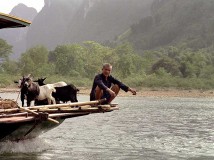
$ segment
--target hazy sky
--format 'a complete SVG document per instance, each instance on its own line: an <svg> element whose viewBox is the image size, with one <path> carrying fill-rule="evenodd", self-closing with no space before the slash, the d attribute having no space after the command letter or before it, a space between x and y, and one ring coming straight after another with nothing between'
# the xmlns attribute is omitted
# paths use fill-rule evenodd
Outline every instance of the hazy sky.
<svg viewBox="0 0 214 160"><path fill-rule="evenodd" d="M6 13L10 13L10 12L14 6L19 5L17 4L22 3L29 7L33 7L39 12L42 8L44 5L44 0L0 0L0 12Z"/></svg>

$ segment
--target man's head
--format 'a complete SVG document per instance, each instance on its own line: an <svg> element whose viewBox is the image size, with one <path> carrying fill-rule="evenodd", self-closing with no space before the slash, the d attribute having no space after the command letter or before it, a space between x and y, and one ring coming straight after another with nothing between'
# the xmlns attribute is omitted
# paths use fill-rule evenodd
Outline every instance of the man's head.
<svg viewBox="0 0 214 160"><path fill-rule="evenodd" d="M112 65L108 63L104 63L103 66L102 70L102 74L107 77L108 76L111 74L112 69Z"/></svg>

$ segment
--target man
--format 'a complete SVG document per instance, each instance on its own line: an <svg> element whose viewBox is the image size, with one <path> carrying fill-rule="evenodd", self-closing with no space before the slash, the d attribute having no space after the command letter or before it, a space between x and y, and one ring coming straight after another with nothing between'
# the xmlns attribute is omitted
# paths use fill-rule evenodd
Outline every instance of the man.
<svg viewBox="0 0 214 160"><path fill-rule="evenodd" d="M110 63L105 63L104 65L103 63L102 73L95 76L92 88L90 95L90 100L96 100L105 98L107 99L105 103L104 101L104 104L108 104L116 97L119 92L120 88L126 92L130 91L133 95L136 95L136 91L133 89L125 85L121 82L112 76L110 75L112 70L112 65L108 64ZM112 85L113 83L113 87Z"/></svg>

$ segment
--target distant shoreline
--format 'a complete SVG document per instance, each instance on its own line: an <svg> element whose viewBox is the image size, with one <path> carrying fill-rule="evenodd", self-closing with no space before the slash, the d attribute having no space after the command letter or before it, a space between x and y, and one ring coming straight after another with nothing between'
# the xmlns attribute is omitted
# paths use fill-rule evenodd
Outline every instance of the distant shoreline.
<svg viewBox="0 0 214 160"><path fill-rule="evenodd" d="M212 90L200 91L202 90L189 90L171 89L156 89L144 88L140 90L137 90L137 95L135 96L142 97L176 97L199 98L207 97L211 98L214 97L214 91ZM12 92L17 93L21 90L18 88L0 88L0 93L5 93ZM83 95L89 95L90 93L90 89L85 87L79 87L80 90L78 94ZM121 97L135 97L129 92L127 92L127 93L121 90L118 96Z"/></svg>
<svg viewBox="0 0 214 160"><path fill-rule="evenodd" d="M170 89L156 89L156 90L148 88L144 88L140 90L137 90L137 95L135 96L143 97L185 97L193 98L208 97L214 97L214 91L212 90L200 91L202 90L188 90ZM129 92L127 92L127 93L121 90L118 96L123 97L135 97ZM80 92L79 94L89 95L90 93L90 89L82 89L82 91L80 87Z"/></svg>

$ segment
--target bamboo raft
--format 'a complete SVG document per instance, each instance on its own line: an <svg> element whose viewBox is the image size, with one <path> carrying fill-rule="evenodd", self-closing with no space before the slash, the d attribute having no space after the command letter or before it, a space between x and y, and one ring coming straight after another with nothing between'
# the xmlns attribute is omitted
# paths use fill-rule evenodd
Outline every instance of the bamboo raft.
<svg viewBox="0 0 214 160"><path fill-rule="evenodd" d="M67 103L51 105L24 107L19 106L15 101L11 100L4 100L0 99L0 141L10 140L13 141L18 141L20 140L34 138L47 131L60 125L65 119L70 118L88 115L94 113L101 113L110 112L118 109L117 104L105 105L99 105L102 100L83 102Z"/></svg>

